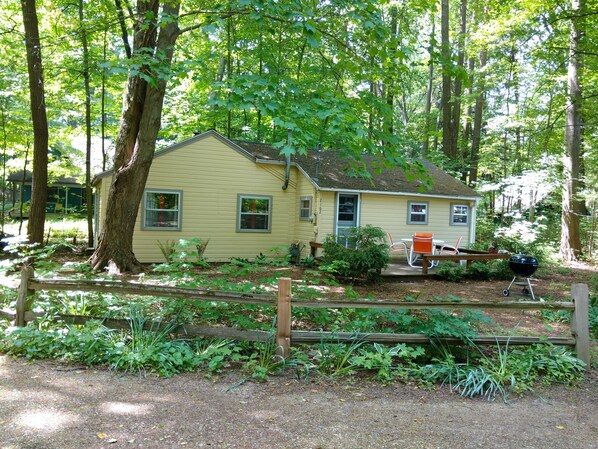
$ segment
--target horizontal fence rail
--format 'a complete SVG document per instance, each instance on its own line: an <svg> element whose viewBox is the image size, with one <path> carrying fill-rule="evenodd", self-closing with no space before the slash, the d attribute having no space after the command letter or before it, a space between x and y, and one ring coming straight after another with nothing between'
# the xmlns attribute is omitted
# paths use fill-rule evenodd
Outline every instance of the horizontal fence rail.
<svg viewBox="0 0 598 449"><path fill-rule="evenodd" d="M452 344L463 344L462 340L452 337L431 337L421 334L361 333L292 330L292 309L298 307L302 308L401 309L445 309L452 310L469 309L492 310L571 310L571 337L546 337L482 335L471 339L473 343L481 345L503 344L520 345L547 343L574 347L578 357L585 362L588 369L590 365L589 340L589 290L586 284L574 284L571 290L572 302L506 301L410 301L354 300L293 300L291 296L291 278L279 278L278 296L145 284L120 281L60 279L38 279L33 277L33 269L25 266L21 273L21 281L15 311L4 309L0 311L1 316L14 321L17 326L23 326L28 322L45 314L31 311L35 290L71 291L91 291L143 296L172 297L184 301L197 301L220 302L277 307L276 332L276 341L279 353L285 357L290 354L291 344L314 343L325 341L362 341L392 344L397 343L428 344L432 341L440 341ZM192 337L197 336L226 338L264 342L273 336L271 332L259 330L246 330L235 328L184 324L176 328L172 333ZM100 320L108 328L127 329L130 325L129 320L123 319L59 314L55 318L70 324L83 324L91 320ZM160 323L146 322L146 327L155 329Z"/></svg>

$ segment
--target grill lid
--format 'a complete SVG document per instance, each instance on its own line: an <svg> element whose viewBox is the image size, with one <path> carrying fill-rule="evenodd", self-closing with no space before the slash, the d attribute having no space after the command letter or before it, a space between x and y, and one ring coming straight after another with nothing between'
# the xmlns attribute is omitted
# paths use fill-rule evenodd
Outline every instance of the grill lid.
<svg viewBox="0 0 598 449"><path fill-rule="evenodd" d="M536 258L531 256L526 255L522 255L518 254L520 255L513 255L509 260L510 263L513 263L525 265L531 265L536 267L540 266Z"/></svg>

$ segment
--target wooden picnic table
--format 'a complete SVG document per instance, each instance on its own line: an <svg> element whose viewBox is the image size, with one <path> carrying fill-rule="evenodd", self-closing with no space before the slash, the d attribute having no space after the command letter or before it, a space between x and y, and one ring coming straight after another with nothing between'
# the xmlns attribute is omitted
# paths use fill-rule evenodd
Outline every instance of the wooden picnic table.
<svg viewBox="0 0 598 449"><path fill-rule="evenodd" d="M481 260L502 259L507 259L511 257L511 253L491 253L479 251L472 251L460 250L459 254L436 254L428 253L422 254L422 274L427 274L429 269L430 261L435 260L443 261L441 260L457 261L466 260L466 269L470 266L473 261Z"/></svg>

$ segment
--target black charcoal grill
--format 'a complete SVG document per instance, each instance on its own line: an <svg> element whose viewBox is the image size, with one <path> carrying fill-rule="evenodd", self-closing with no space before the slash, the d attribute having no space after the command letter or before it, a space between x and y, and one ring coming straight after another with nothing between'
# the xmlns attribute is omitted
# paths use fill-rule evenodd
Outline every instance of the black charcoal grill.
<svg viewBox="0 0 598 449"><path fill-rule="evenodd" d="M509 287L503 290L503 295L506 297L510 295L510 290L513 285L523 286L522 293L526 295L531 294L532 299L536 300L530 280L531 276L535 273L539 266L537 259L531 256L525 255L514 255L508 260L509 267L514 274L514 277L509 286Z"/></svg>

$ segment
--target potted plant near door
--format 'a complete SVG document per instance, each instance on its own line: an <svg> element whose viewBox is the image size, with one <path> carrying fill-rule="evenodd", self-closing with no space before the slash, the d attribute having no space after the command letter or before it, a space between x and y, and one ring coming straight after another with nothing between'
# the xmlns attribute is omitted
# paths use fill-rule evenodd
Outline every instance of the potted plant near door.
<svg viewBox="0 0 598 449"><path fill-rule="evenodd" d="M301 259L301 252L305 245L303 244L299 241L294 241L290 244L289 248L290 262L295 264L298 265Z"/></svg>

